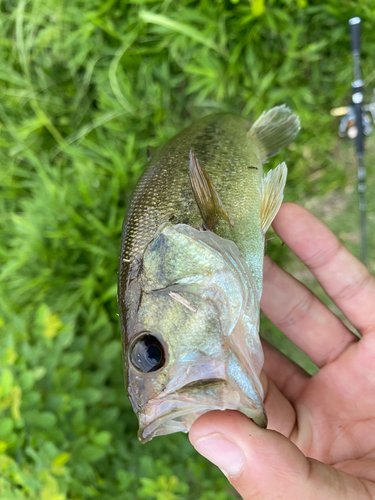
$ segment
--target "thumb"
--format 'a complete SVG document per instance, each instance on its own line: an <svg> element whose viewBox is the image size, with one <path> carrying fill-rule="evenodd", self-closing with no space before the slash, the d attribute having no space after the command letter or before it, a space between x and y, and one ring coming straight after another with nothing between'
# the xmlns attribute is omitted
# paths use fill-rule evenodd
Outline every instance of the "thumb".
<svg viewBox="0 0 375 500"><path fill-rule="evenodd" d="M339 498L343 500L369 500L375 497L369 496L368 481L362 481L350 475L312 459L306 458L298 448L284 436L274 431L261 429L244 415L238 412L228 410L224 412L215 411L204 414L193 425L189 435L190 441L198 452L220 468L244 500L272 500L276 498L280 500L302 499L307 500L335 500Z"/></svg>

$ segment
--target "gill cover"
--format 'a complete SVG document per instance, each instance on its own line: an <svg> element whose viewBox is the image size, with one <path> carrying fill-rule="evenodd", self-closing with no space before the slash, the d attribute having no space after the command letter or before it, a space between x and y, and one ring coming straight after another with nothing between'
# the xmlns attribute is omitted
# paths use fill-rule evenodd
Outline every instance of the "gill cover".
<svg viewBox="0 0 375 500"><path fill-rule="evenodd" d="M263 407L263 390L259 378L264 359L258 332L259 328L259 294L251 272L234 242L222 238L210 231L198 231L187 225L180 224L173 226L167 223L160 226L154 238L145 249L140 277L143 294L149 295L156 293L166 294L171 301L177 300L181 308L187 310L188 317L192 322L205 312L208 303L215 308L220 324L218 335L221 339L223 353L218 355L220 359L225 359L227 383L231 393L229 400L200 409L200 413L214 409L239 409L261 426L266 427L266 418ZM167 385L157 399L161 401L187 384L204 379L204 374L197 375L194 369L178 367L178 361L171 353L176 366L169 368ZM148 413L147 409L140 421L145 427ZM195 375L194 380L186 378L188 372ZM203 319L202 321L201 336L205 335ZM192 420L186 428L185 433L189 430ZM177 374L179 368L182 373ZM150 402L155 405L157 401Z"/></svg>

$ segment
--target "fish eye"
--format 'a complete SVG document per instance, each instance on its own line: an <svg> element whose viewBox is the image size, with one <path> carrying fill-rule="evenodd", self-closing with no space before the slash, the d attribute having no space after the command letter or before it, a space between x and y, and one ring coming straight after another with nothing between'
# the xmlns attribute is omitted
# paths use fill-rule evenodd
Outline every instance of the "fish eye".
<svg viewBox="0 0 375 500"><path fill-rule="evenodd" d="M137 340L132 347L130 358L133 365L142 372L147 373L155 371L161 368L165 363L165 355L163 346L155 336L147 334Z"/></svg>

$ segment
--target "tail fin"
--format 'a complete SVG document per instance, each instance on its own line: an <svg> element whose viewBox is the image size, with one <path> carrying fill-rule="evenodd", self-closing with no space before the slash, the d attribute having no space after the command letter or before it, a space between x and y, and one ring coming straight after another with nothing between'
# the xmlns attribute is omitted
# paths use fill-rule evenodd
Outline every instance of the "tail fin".
<svg viewBox="0 0 375 500"><path fill-rule="evenodd" d="M298 116L293 113L287 106L283 105L272 108L268 111L263 113L250 129L249 134L256 138L259 143L262 155L263 162L275 155L283 148L290 144L295 138L300 128L300 121Z"/></svg>

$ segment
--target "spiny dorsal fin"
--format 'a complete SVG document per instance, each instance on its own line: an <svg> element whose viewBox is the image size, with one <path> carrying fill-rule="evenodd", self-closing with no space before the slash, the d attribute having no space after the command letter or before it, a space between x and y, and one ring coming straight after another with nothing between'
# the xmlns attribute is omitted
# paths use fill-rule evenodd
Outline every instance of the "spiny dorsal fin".
<svg viewBox="0 0 375 500"><path fill-rule="evenodd" d="M193 150L190 150L190 164L189 162L190 180L192 189L203 220L209 230L213 230L221 218L222 219L226 220L231 227L232 225L230 219L208 174L204 168L200 163Z"/></svg>
<svg viewBox="0 0 375 500"><path fill-rule="evenodd" d="M268 111L263 113L253 125L248 133L257 139L260 145L262 156L263 163L269 158L277 154L283 148L290 144L295 138L300 128L300 121L298 116L293 113L287 106L283 105L272 108Z"/></svg>
<svg viewBox="0 0 375 500"><path fill-rule="evenodd" d="M275 217L281 205L283 198L283 192L285 185L287 174L287 168L285 162L284 162L274 169L269 171L263 178L262 183L261 219L261 226L263 234L265 234Z"/></svg>
<svg viewBox="0 0 375 500"><path fill-rule="evenodd" d="M152 157L154 157L157 151L157 148L152 146L147 145L147 160L150 161Z"/></svg>

